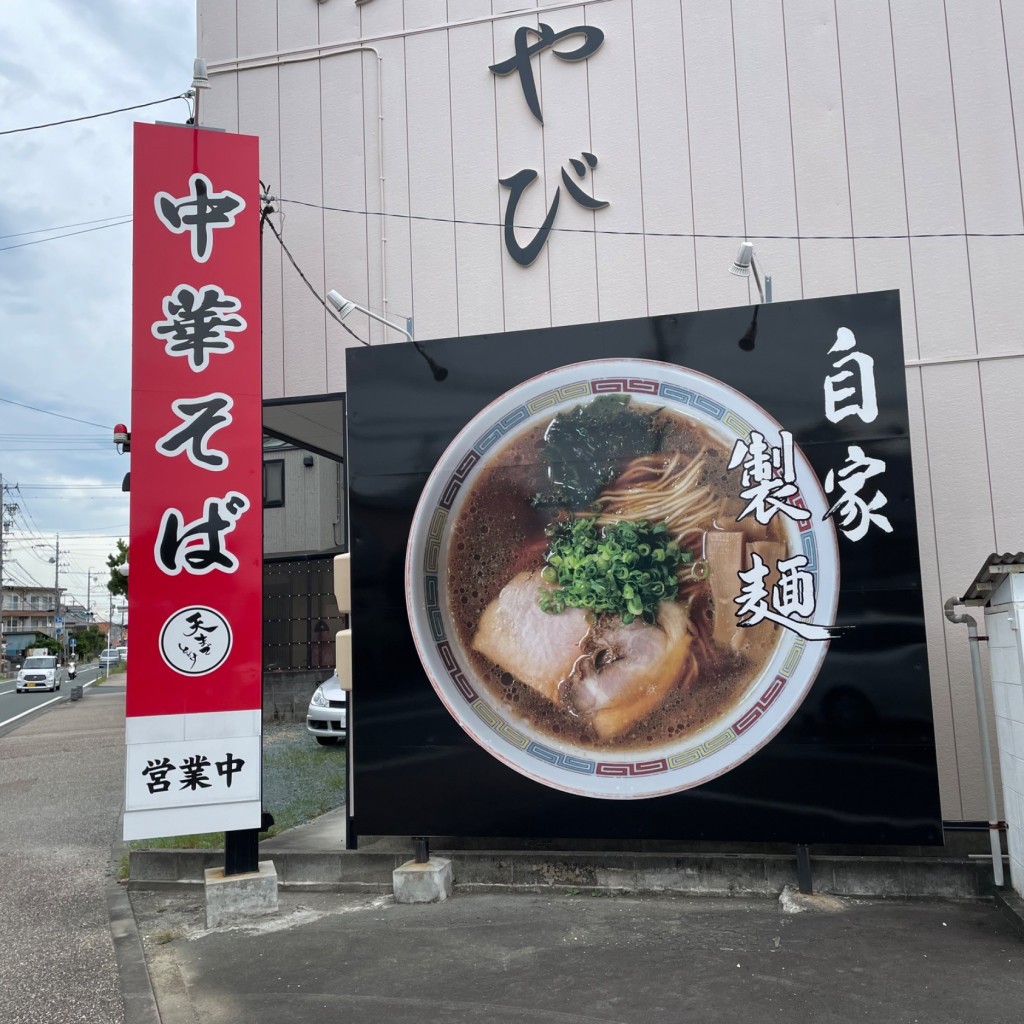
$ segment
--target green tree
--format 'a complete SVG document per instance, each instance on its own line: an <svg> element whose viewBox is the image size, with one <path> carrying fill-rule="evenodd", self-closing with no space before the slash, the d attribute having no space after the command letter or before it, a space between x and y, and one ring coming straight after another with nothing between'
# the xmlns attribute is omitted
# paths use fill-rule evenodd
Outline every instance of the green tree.
<svg viewBox="0 0 1024 1024"><path fill-rule="evenodd" d="M117 553L108 556L107 563L110 570L110 577L107 583L107 588L110 593L116 596L128 597L128 577L120 573L117 567L128 564L129 546L125 541L118 539L117 544Z"/></svg>
<svg viewBox="0 0 1024 1024"><path fill-rule="evenodd" d="M60 655L61 651L61 646L58 640L41 633L37 633L35 642L32 645L33 648L45 648L49 654Z"/></svg>
<svg viewBox="0 0 1024 1024"><path fill-rule="evenodd" d="M82 661L87 660L107 646L106 636L94 625L75 633L76 641L75 656Z"/></svg>

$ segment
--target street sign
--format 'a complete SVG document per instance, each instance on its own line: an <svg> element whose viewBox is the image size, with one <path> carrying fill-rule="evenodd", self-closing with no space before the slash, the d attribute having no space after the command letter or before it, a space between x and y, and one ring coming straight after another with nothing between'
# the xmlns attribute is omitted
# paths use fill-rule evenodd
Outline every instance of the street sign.
<svg viewBox="0 0 1024 1024"><path fill-rule="evenodd" d="M72 649L76 647L76 642L77 644L76 638L72 637L70 637L68 643L69 641L69 645Z"/></svg>
<svg viewBox="0 0 1024 1024"><path fill-rule="evenodd" d="M63 617L59 616L55 618L55 624L58 626L62 626L64 621Z"/></svg>

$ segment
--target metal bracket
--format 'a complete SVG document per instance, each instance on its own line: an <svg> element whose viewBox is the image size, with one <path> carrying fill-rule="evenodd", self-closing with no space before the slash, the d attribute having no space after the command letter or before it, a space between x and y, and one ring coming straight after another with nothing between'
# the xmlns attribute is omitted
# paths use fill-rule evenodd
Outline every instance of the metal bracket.
<svg viewBox="0 0 1024 1024"><path fill-rule="evenodd" d="M811 865L808 844L798 844L796 849L798 885L800 893L813 894L813 883Z"/></svg>

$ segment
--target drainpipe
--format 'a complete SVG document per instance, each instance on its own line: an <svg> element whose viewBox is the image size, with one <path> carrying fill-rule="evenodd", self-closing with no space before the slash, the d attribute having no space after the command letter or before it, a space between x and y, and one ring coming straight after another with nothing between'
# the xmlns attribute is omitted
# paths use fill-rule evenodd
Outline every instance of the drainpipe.
<svg viewBox="0 0 1024 1024"><path fill-rule="evenodd" d="M968 628L970 653L982 752L985 785L988 808L990 842L995 885L1000 888L1004 885L1002 854L1000 838L1000 823L998 818L992 758L983 688L981 664L978 645L979 639L976 620L970 614L956 614L953 609L960 603L959 598L951 597L944 602L945 617L954 624L966 624Z"/></svg>

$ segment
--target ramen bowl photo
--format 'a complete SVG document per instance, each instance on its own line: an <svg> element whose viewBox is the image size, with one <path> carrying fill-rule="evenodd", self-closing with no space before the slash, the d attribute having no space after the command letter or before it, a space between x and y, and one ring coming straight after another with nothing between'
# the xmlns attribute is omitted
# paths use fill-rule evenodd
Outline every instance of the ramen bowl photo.
<svg viewBox="0 0 1024 1024"><path fill-rule="evenodd" d="M825 655L827 640L804 639L792 624L833 624L839 593L838 555L828 504L811 467L796 445L788 461L794 489L784 502L798 514L751 512L742 462L758 434L769 448L782 449L781 425L749 399L715 379L672 364L625 358L563 365L510 389L472 419L449 446L428 478L413 518L406 560L406 596L410 626L425 673L450 714L479 745L518 773L567 793L610 799L649 798L699 786L739 765L776 736L807 695ZM781 577L780 562L799 565L803 588L800 615L777 613L771 603ZM762 608L776 613L754 623L750 569L761 566Z"/></svg>

